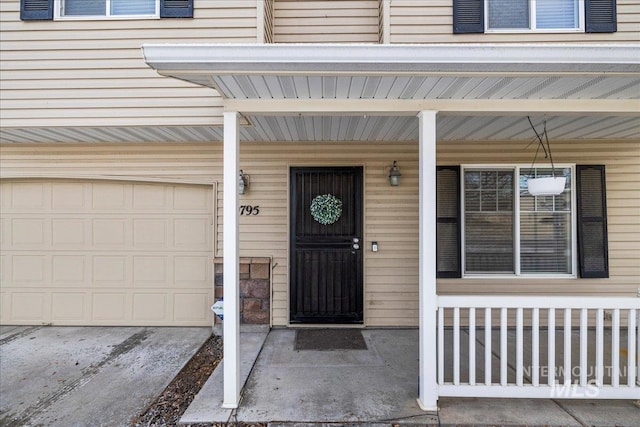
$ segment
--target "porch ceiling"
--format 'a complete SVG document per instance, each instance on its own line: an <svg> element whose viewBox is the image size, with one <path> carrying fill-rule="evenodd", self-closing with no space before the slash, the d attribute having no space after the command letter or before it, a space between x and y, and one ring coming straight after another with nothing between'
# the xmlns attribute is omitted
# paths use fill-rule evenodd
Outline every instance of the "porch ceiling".
<svg viewBox="0 0 640 427"><path fill-rule="evenodd" d="M242 140L269 141L394 141L417 140L418 126L414 110L384 109L384 102L423 101L427 110L431 104L448 100L477 102L485 106L475 114L473 105L467 110L455 111L455 106L446 112L435 106L430 109L439 110L438 140L475 140L530 139L532 135L525 115L537 115L536 120L542 121L547 111L540 109L549 104L549 128L558 139L620 139L640 137L640 58L637 54L640 45L533 44L385 45L244 45L213 44L209 45L144 45L145 61L159 73L214 88L225 98L228 109L243 112L252 125L241 130ZM493 103L506 101L540 102L529 112L526 108L514 112L503 106L491 111ZM587 109L596 104L593 111L578 111L562 106L562 114L555 115L553 110L561 100L582 102L589 101ZM330 101L343 101L356 108L335 112ZM314 107L305 111L305 101L315 102ZM383 108L377 111L366 109L373 103ZM278 100L290 103L280 111Z"/></svg>
<svg viewBox="0 0 640 427"><path fill-rule="evenodd" d="M384 141L389 142L418 141L418 121L416 117L402 116L249 116L250 125L240 127L240 141L264 141L269 142L292 141ZM107 143L200 142L222 141L223 127L121 127L115 128L71 128L41 129L37 128L0 130L0 139L6 143L50 143L54 142L73 143ZM534 136L525 116L442 116L438 117L437 139L443 141L476 140L480 141L503 140L530 141ZM553 116L547 118L550 135L555 139L640 139L640 117L621 116ZM531 116L537 127L544 120L544 116Z"/></svg>

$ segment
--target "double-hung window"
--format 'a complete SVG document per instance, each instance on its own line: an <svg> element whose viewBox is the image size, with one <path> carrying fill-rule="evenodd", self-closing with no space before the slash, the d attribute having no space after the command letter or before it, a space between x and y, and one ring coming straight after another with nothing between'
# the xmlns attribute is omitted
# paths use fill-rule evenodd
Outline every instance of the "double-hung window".
<svg viewBox="0 0 640 427"><path fill-rule="evenodd" d="M542 31L549 30L580 31L584 30L584 10L584 0L487 0L485 4L486 27L487 31Z"/></svg>
<svg viewBox="0 0 640 427"><path fill-rule="evenodd" d="M463 277L564 277L609 278L605 165L558 166L554 175L566 177L565 189L561 194L553 196L533 196L528 193L527 182L532 177L552 176L552 171L547 168L531 168L525 165L492 165L437 166L436 177L436 241L437 277L453 279Z"/></svg>
<svg viewBox="0 0 640 427"><path fill-rule="evenodd" d="M56 18L155 18L159 17L160 0L57 0L56 14Z"/></svg>
<svg viewBox="0 0 640 427"><path fill-rule="evenodd" d="M95 20L108 19L137 19L170 18L193 18L193 0L20 0L20 19L24 21L60 20L87 19Z"/></svg>
<svg viewBox="0 0 640 427"><path fill-rule="evenodd" d="M463 254L463 276L494 275L519 276L575 276L575 210L572 196L573 168L569 166L556 168L556 176L565 176L567 180L564 192L555 196L533 196L528 193L527 182L529 177L551 176L551 169L531 168L524 166L495 167L477 166L462 167Z"/></svg>
<svg viewBox="0 0 640 427"><path fill-rule="evenodd" d="M597 33L611 33L617 31L617 0L453 0L453 34L476 33L525 32L574 32Z"/></svg>

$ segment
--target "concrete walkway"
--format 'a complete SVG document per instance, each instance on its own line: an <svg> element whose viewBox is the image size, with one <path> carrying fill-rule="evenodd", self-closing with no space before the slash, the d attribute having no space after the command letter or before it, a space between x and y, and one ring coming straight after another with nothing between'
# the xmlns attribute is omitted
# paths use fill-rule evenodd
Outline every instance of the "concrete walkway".
<svg viewBox="0 0 640 427"><path fill-rule="evenodd" d="M211 328L102 327L16 327L2 326L0 332L0 426L44 425L49 426L127 426L131 418L139 414L169 383L210 335Z"/></svg>
<svg viewBox="0 0 640 427"><path fill-rule="evenodd" d="M368 346L368 350L294 351L295 329L274 329L269 334L261 351L258 340L250 340L242 334L245 372L249 355L260 353L246 384L240 407L233 413L219 408L221 400L213 395L222 391L222 372L212 376L197 398L198 408L188 408L189 418L183 418L180 422L223 422L235 420L245 422L268 422L273 426L303 425L307 423L352 423L372 425L406 424L433 425L484 425L534 426L539 425L562 426L640 426L640 408L632 401L601 401L588 400L440 398L440 413L426 414L419 409L416 402L418 370L418 331L414 329L364 329L362 333Z"/></svg>

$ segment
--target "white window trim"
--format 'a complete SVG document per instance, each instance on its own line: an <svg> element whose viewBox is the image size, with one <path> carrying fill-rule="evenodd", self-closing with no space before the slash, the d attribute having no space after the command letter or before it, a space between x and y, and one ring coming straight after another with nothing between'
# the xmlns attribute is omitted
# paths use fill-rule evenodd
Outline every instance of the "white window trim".
<svg viewBox="0 0 640 427"><path fill-rule="evenodd" d="M571 274L522 274L520 268L520 212L519 179L521 169L530 169L532 164L460 164L460 179L461 233L460 249L462 278L479 279L576 279L578 263L577 256L577 212L576 179L575 164L557 163L555 168L571 168L571 242ZM514 273L492 274L465 273L466 262L465 257L466 242L465 237L466 228L465 219L465 197L464 174L466 169L499 170L512 170L516 179L517 189L514 193L514 214ZM536 168L547 168L547 166L540 165Z"/></svg>
<svg viewBox="0 0 640 427"><path fill-rule="evenodd" d="M105 15L67 16L62 15L63 1L65 0L54 0L54 20L67 21L105 20L128 20L151 19L160 19L160 0L155 0L155 14L135 15L107 15L111 9L110 4L111 0L106 0Z"/></svg>
<svg viewBox="0 0 640 427"><path fill-rule="evenodd" d="M540 29L536 28L536 0L529 0L529 7L530 11L529 18L530 19L529 28L489 29L489 8L488 1L484 1L484 33L501 33L505 34L532 33L585 33L585 11L584 0L578 0L578 28Z"/></svg>

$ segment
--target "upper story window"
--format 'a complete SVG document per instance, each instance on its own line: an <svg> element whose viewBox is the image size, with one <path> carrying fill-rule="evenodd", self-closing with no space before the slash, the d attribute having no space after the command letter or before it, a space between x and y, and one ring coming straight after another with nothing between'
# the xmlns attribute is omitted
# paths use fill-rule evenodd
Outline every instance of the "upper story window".
<svg viewBox="0 0 640 427"><path fill-rule="evenodd" d="M141 17L149 17L154 18L159 16L159 0L59 0L59 5L56 10L60 13L56 17L64 18L71 17L104 17L108 18Z"/></svg>
<svg viewBox="0 0 640 427"><path fill-rule="evenodd" d="M160 18L193 18L194 9L192 0L20 0L20 19L24 21L38 21L58 19L137 19Z"/></svg>
<svg viewBox="0 0 640 427"><path fill-rule="evenodd" d="M453 34L474 33L489 33L512 32L524 33L565 32L612 33L617 31L617 0L453 0Z"/></svg>
<svg viewBox="0 0 640 427"><path fill-rule="evenodd" d="M496 30L501 31L508 30L512 31L547 30L583 30L584 25L582 20L584 4L583 0L487 0L486 5L486 30L491 31Z"/></svg>

